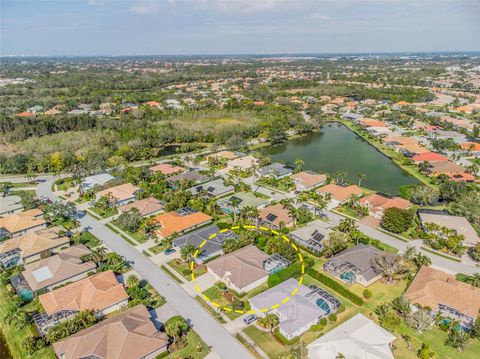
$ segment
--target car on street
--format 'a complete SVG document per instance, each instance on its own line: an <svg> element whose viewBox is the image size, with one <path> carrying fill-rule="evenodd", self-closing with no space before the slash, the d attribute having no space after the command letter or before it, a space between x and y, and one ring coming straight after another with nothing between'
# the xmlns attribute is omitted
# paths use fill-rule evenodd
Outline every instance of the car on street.
<svg viewBox="0 0 480 359"><path fill-rule="evenodd" d="M255 321L256 319L257 321L258 316L254 314L253 314L246 316L243 320L245 324L249 325Z"/></svg>

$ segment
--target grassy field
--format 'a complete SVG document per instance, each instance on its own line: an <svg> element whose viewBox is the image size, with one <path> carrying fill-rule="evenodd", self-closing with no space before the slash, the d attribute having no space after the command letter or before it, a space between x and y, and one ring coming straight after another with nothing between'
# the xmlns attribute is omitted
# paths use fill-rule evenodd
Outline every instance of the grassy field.
<svg viewBox="0 0 480 359"><path fill-rule="evenodd" d="M185 347L177 351L171 353L163 358L175 359L184 358L201 359L207 356L210 351L208 346L206 344L196 332L192 330L190 330L187 335L187 339L188 343Z"/></svg>
<svg viewBox="0 0 480 359"><path fill-rule="evenodd" d="M207 296L210 300L217 303L222 307L229 307L231 308L233 301L229 300L231 299L223 295L221 295L221 290L216 287L217 286L212 286L212 287L204 291L203 294ZM224 313L229 319L233 320L237 318L242 315L242 314L234 312L235 311L224 311ZM235 295L230 291L228 292L232 295Z"/></svg>
<svg viewBox="0 0 480 359"><path fill-rule="evenodd" d="M200 296L196 296L195 299L199 304L203 307L218 321L223 324L227 323L226 322L223 318L222 316L218 315L216 311L206 302Z"/></svg>
<svg viewBox="0 0 480 359"><path fill-rule="evenodd" d="M87 231L82 233L80 237L82 241L86 241L85 244L87 247L91 249L96 247L100 245L102 242L90 232Z"/></svg>
<svg viewBox="0 0 480 359"><path fill-rule="evenodd" d="M29 356L22 346L22 344L28 337L37 335L36 329L32 323L22 328L17 328L14 323L7 323L6 316L11 305L10 300L10 296L6 287L2 284L0 284L0 327L4 335L5 340L9 347L12 355L14 359L26 358L39 359L50 359L55 357L55 354L50 346L36 352L33 355ZM38 300L25 305L24 309L27 311L36 311L39 305Z"/></svg>
<svg viewBox="0 0 480 359"><path fill-rule="evenodd" d="M271 359L286 359L291 357L288 351L288 348L275 339L269 332L265 332L252 325L247 327L242 331L250 337Z"/></svg>
<svg viewBox="0 0 480 359"><path fill-rule="evenodd" d="M105 210L98 208L92 206L88 209L93 212L102 218L107 218L112 216L118 213L117 209L115 208L110 208L106 210Z"/></svg>
<svg viewBox="0 0 480 359"><path fill-rule="evenodd" d="M190 281L192 280L191 276L192 275L188 272L188 274L184 274L184 271L188 271L190 270L189 263L177 258L169 261L168 264L178 273L187 280ZM205 265L200 264L202 265L197 265L197 266L194 270L195 277L201 276L201 275L205 274L207 270Z"/></svg>

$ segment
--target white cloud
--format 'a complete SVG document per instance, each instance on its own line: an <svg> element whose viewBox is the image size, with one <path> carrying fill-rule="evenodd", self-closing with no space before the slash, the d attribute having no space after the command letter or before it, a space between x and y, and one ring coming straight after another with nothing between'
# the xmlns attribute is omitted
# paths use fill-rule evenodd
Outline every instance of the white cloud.
<svg viewBox="0 0 480 359"><path fill-rule="evenodd" d="M92 6L103 6L107 5L110 1L111 0L88 0L88 4Z"/></svg>
<svg viewBox="0 0 480 359"><path fill-rule="evenodd" d="M139 0L134 3L134 4L130 6L129 11L138 14L149 14L158 13L160 9L160 2L155 0Z"/></svg>
<svg viewBox="0 0 480 359"><path fill-rule="evenodd" d="M320 13L314 13L309 16L311 19L324 21L332 19L330 17Z"/></svg>

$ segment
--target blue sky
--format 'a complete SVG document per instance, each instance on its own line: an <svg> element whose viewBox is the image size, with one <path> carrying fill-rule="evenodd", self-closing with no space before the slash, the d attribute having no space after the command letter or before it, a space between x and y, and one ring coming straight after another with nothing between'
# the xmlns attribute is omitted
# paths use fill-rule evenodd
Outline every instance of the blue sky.
<svg viewBox="0 0 480 359"><path fill-rule="evenodd" d="M480 50L480 0L319 0L313 1L291 0L87 0L1 0L1 45L0 50L2 55L120 55L181 54L295 53L362 52L432 51L445 51Z"/></svg>

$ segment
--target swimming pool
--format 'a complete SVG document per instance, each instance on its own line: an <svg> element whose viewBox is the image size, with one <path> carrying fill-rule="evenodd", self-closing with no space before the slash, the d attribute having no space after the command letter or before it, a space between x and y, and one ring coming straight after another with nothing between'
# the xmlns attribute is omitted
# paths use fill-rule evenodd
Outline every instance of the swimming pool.
<svg viewBox="0 0 480 359"><path fill-rule="evenodd" d="M325 315L331 314L330 313L330 307L328 303L328 302L321 298L320 298L316 300L316 305L321 309L325 311Z"/></svg>
<svg viewBox="0 0 480 359"><path fill-rule="evenodd" d="M355 273L351 271L347 272L345 272L340 275L340 279L341 279L347 282L351 283L355 281Z"/></svg>

